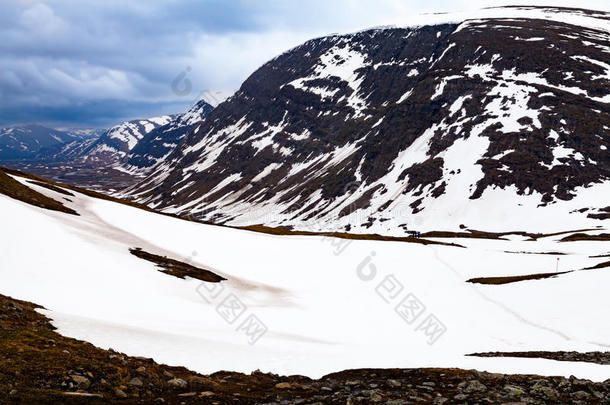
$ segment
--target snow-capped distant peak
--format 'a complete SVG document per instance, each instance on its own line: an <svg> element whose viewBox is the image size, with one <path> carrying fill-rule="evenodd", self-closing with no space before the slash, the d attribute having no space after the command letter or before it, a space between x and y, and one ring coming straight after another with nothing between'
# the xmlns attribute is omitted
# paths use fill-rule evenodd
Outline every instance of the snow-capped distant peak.
<svg viewBox="0 0 610 405"><path fill-rule="evenodd" d="M94 143L87 149L81 159L88 162L98 164L105 164L118 163L125 158L132 149L149 133L159 127L167 124L173 119L172 116L162 116L141 120L127 121L109 129Z"/></svg>
<svg viewBox="0 0 610 405"><path fill-rule="evenodd" d="M213 107L204 100L200 100L185 113L174 116L162 125L149 132L146 136L139 140L136 146L130 152L122 169L128 172L141 175L146 173L167 158L192 129L195 125L199 123L212 111ZM156 120L157 123L166 120Z"/></svg>
<svg viewBox="0 0 610 405"><path fill-rule="evenodd" d="M115 139L126 144L127 150L133 149L139 140L143 138L143 136L150 132L157 127L166 124L171 120L171 116L164 116L141 120L124 122L114 127L109 130L107 136L112 139Z"/></svg>

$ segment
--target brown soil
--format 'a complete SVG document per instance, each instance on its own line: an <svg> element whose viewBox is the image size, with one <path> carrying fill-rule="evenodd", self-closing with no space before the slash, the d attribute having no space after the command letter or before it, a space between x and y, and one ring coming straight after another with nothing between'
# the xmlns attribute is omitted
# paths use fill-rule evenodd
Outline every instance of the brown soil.
<svg viewBox="0 0 610 405"><path fill-rule="evenodd" d="M469 238L490 239L505 240L504 236L514 235L526 237L530 238L530 240L534 241L540 238L555 236L575 232L594 231L598 229L583 229L550 233L545 234L543 233L533 233L521 231L499 232L490 232L468 229L462 232L440 231L434 231L423 233L421 237L438 238Z"/></svg>
<svg viewBox="0 0 610 405"><path fill-rule="evenodd" d="M592 235L581 233L575 233L565 237L560 240L561 242L582 241L610 241L610 234L603 233L598 235Z"/></svg>
<svg viewBox="0 0 610 405"><path fill-rule="evenodd" d="M40 186L56 192L65 195L74 197L74 194L73 194L68 191L64 189L45 182L38 181L32 180L28 180L28 183Z"/></svg>
<svg viewBox="0 0 610 405"><path fill-rule="evenodd" d="M536 239L546 237L556 236L574 232L596 231L600 229L590 228L586 228L588 229L581 229L577 230L565 231L551 233L545 234L541 233L535 234L526 234L529 236L533 239Z"/></svg>
<svg viewBox="0 0 610 405"><path fill-rule="evenodd" d="M493 277L487 277L475 278L467 280L467 282L476 284L497 285L507 284L512 283L529 280L537 280L549 278L564 274L569 273L573 271L566 271L568 272L546 273L517 276Z"/></svg>
<svg viewBox="0 0 610 405"><path fill-rule="evenodd" d="M539 252L519 251L504 251L505 253L514 254L523 254L542 255L566 255L566 253L560 252Z"/></svg>
<svg viewBox="0 0 610 405"><path fill-rule="evenodd" d="M426 232L421 235L422 237L435 238L464 238L487 239L502 239L502 234L477 231L460 232L442 231L433 231L429 232Z"/></svg>
<svg viewBox="0 0 610 405"><path fill-rule="evenodd" d="M588 267L582 270L591 270L595 269L606 268L610 267L610 261L606 261L608 262L604 262L591 267Z"/></svg>
<svg viewBox="0 0 610 405"><path fill-rule="evenodd" d="M189 277L203 281L215 283L226 280L226 279L206 269L199 268L183 262L163 256L155 255L147 252L139 248L134 248L129 250L131 254L142 259L155 263L159 267L161 272L182 279Z"/></svg>
<svg viewBox="0 0 610 405"><path fill-rule="evenodd" d="M60 202L46 196L33 190L7 175L7 174L0 169L0 194L2 194L37 207L61 212L74 215L78 215L77 212L65 206Z"/></svg>
<svg viewBox="0 0 610 405"><path fill-rule="evenodd" d="M517 282L529 280L536 280L549 278L578 271L595 270L610 267L610 261L603 262L591 267L584 268L579 270L574 270L552 273L544 273L528 275L518 276L494 277L485 277L469 279L467 282L478 284L497 285L507 284Z"/></svg>
<svg viewBox="0 0 610 405"><path fill-rule="evenodd" d="M290 230L285 228L274 228L261 225L253 225L255 226L235 227L236 228L261 233L276 235L297 236L297 235L306 236L324 236L354 240L366 240L389 241L398 242L417 243L425 245L439 245L459 247L464 248L464 246L458 244L427 240L422 238L412 237L399 237L387 236L376 234L356 234L337 232L314 232Z"/></svg>

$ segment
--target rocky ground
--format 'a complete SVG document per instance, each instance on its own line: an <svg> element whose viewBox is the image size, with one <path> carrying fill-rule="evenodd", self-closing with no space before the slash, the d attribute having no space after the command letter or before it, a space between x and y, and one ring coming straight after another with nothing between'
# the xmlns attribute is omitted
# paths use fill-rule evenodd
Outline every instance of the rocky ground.
<svg viewBox="0 0 610 405"><path fill-rule="evenodd" d="M477 353L471 355L471 356L484 357L507 357L530 358L539 358L550 359L560 361L568 361L587 362L604 365L610 365L610 352L589 352L585 353L575 352L566 352L562 351L558 352L540 352L532 351L530 352L499 352Z"/></svg>
<svg viewBox="0 0 610 405"><path fill-rule="evenodd" d="M206 404L409 404L610 404L610 380L600 383L572 378L507 375L452 369L372 369L343 371L315 380L300 376L280 376L258 372L248 374L221 372L205 376L183 368L160 365L150 359L129 357L111 350L105 351L87 343L63 337L56 333L46 317L36 311L36 305L0 295L0 403L43 404L115 403Z"/></svg>
<svg viewBox="0 0 610 405"><path fill-rule="evenodd" d="M138 247L130 249L130 253L139 258L155 263L161 272L182 279L188 277L207 282L217 283L226 280L225 278L216 274L209 270L194 266L190 264L163 256L155 255L145 251Z"/></svg>

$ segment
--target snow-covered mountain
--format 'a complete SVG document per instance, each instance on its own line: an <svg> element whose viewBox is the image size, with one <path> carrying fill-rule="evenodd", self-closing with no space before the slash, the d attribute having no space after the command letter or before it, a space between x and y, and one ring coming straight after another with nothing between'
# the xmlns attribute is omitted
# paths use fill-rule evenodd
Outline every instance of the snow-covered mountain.
<svg viewBox="0 0 610 405"><path fill-rule="evenodd" d="M237 225L256 224L372 233L401 234L407 229L522 229L543 230L566 226L596 226L609 217L610 167L610 14L585 10L533 7L487 9L472 15L439 15L437 24L413 27L387 27L311 40L275 58L252 74L235 95L217 107L150 177L127 192L137 200L168 212L195 215L201 219Z"/></svg>
<svg viewBox="0 0 610 405"><path fill-rule="evenodd" d="M191 130L209 114L213 107L205 101L201 100L185 113L123 122L107 130L53 129L37 125L30 125L0 129L0 161L17 160L45 163L67 162L96 167L116 166L119 170L142 174L166 158Z"/></svg>
<svg viewBox="0 0 610 405"><path fill-rule="evenodd" d="M0 130L0 161L11 167L24 170L71 184L112 193L135 184L148 174L155 165L163 161L193 128L204 119L213 107L202 100L198 102L185 113L175 115L129 121L124 122L108 130L63 129L59 130L45 129L54 133L57 140L51 145L22 154L19 160L2 159L2 143L4 139ZM6 139L14 143L13 138L17 138L15 129L7 130ZM28 140L32 137L29 132L23 134Z"/></svg>
<svg viewBox="0 0 610 405"><path fill-rule="evenodd" d="M135 147L130 152L125 165L128 170L138 173L145 172L168 157L185 137L192 130L196 124L202 121L214 108L204 100L200 100L191 108L186 113L177 115L164 125L158 127L151 131L139 141Z"/></svg>
<svg viewBox="0 0 610 405"><path fill-rule="evenodd" d="M35 124L3 128L0 129L0 160L25 160L29 159L52 160L60 160L64 158L66 154L91 142L97 134L96 130L58 130Z"/></svg>
<svg viewBox="0 0 610 405"><path fill-rule="evenodd" d="M49 148L44 149L31 159L28 159L28 162L60 162L60 163L73 161L81 156L97 141L98 137L91 137L93 138L88 138L76 140Z"/></svg>
<svg viewBox="0 0 610 405"><path fill-rule="evenodd" d="M154 166L169 156L180 142L193 128L195 124L201 122L214 107L201 100L185 113L132 121L124 122L110 129L103 135L83 153L81 160L89 164L102 165L114 165L121 170L131 172L139 175L144 174Z"/></svg>
<svg viewBox="0 0 610 405"><path fill-rule="evenodd" d="M136 120L123 122L109 129L83 152L81 159L88 163L102 165L114 164L125 160L130 152L144 136L155 129L172 121L173 116L163 116L140 120Z"/></svg>

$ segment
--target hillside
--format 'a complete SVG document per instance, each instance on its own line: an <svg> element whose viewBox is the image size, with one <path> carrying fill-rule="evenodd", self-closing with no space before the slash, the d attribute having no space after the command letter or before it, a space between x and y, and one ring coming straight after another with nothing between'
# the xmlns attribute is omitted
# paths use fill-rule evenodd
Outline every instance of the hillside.
<svg viewBox="0 0 610 405"><path fill-rule="evenodd" d="M213 107L203 100L199 100L185 113L161 117L123 122L107 130L68 130L60 131L42 127L46 133L59 133L67 139L60 142L56 141L51 145L24 153L22 159L3 161L8 166L54 179L62 182L112 193L137 183L158 164L168 157L188 133L209 114ZM2 153L2 139L17 138L17 133L29 142L33 133L8 128L0 131L0 158Z"/></svg>
<svg viewBox="0 0 610 405"><path fill-rule="evenodd" d="M269 61L246 80L236 94L216 108L146 180L122 194L159 209L222 224L278 226L306 230L404 235L407 230L452 230L466 228L493 231L527 230L534 232L552 232L564 227L591 227L602 225L610 210L606 196L610 194L610 74L607 53L610 48L610 16L604 13L573 9L510 7L483 11L471 16L440 16L444 23L414 27L390 27L313 39Z"/></svg>
<svg viewBox="0 0 610 405"><path fill-rule="evenodd" d="M151 358L160 363L183 366L203 374L224 370L250 373L256 369L286 375L297 374L317 378L332 372L355 368L457 368L511 374L574 376L600 382L610 378L608 366L601 363L610 337L598 314L609 311L606 289L608 282L608 229L566 229L556 235L509 233L500 235L432 234L421 240L366 240L317 235L276 235L197 223L159 213L101 195L33 178L9 171L9 190L19 190L19 199L10 193L0 195L0 220L4 223L1 242L5 253L0 258L0 294L41 305L60 335L90 342L98 347ZM79 215L39 207L27 198L29 194L38 202L41 194ZM511 357L509 352L534 352L530 357ZM582 353L581 357L565 356L569 351ZM25 186L31 193L20 191Z"/></svg>

